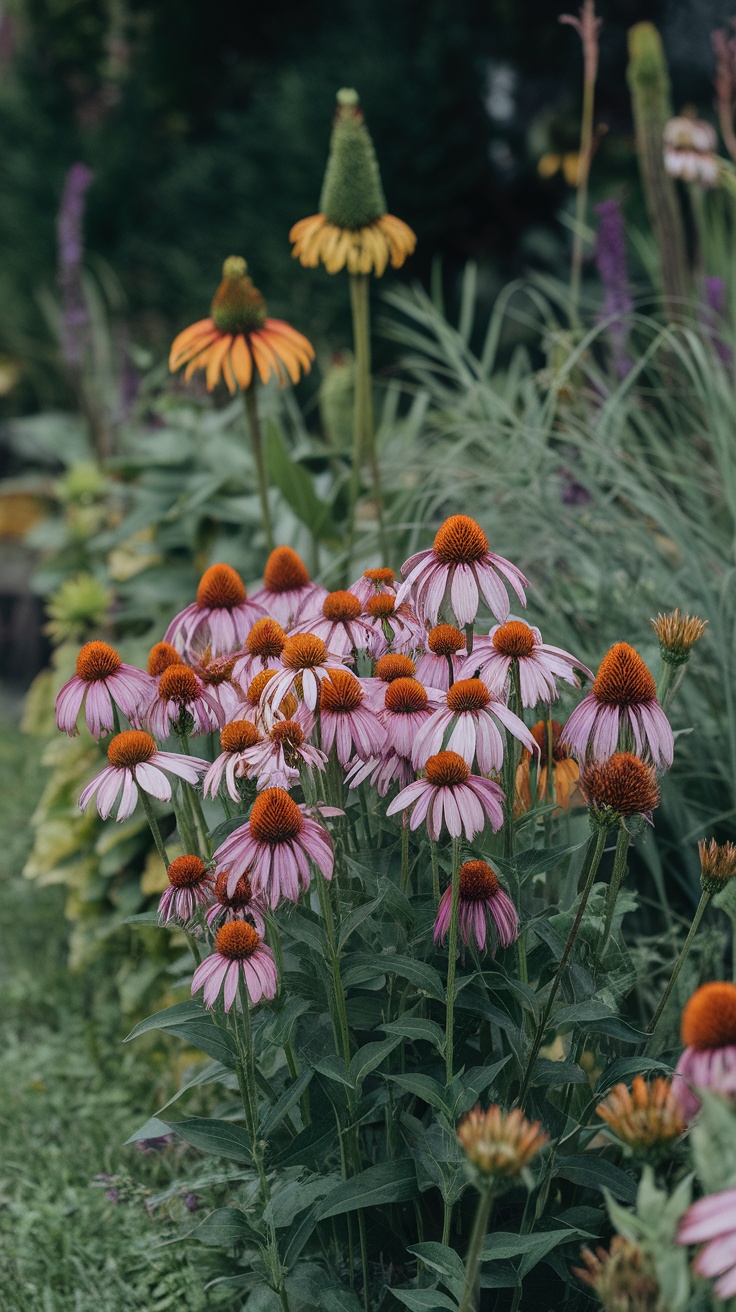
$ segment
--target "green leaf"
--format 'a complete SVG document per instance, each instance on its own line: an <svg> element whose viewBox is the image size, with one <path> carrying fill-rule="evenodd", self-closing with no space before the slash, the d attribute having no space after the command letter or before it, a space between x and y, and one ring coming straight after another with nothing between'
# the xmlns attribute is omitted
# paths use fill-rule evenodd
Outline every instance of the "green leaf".
<svg viewBox="0 0 736 1312"><path fill-rule="evenodd" d="M119 923L123 925L135 925L140 926L161 927L157 912L144 912L124 917Z"/></svg>
<svg viewBox="0 0 736 1312"><path fill-rule="evenodd" d="M532 1083L536 1087L558 1087L562 1085L587 1083L587 1077L580 1067L573 1062L557 1061L541 1058L537 1058L534 1064L533 1079Z"/></svg>
<svg viewBox="0 0 736 1312"><path fill-rule="evenodd" d="M351 1061L348 1071L348 1077L357 1088L367 1076L379 1066L383 1061L398 1045L401 1041L401 1035L393 1035L389 1039L379 1042L368 1043L356 1052Z"/></svg>
<svg viewBox="0 0 736 1312"><path fill-rule="evenodd" d="M216 1025L210 1013L192 1001L176 1004L147 1018L134 1027L125 1040L127 1042L145 1033L156 1030L167 1032L182 1039L230 1069L234 1069L237 1061L236 1049L229 1032Z"/></svg>
<svg viewBox="0 0 736 1312"><path fill-rule="evenodd" d="M125 1141L125 1145L137 1142L144 1139L158 1138L170 1134L169 1124L161 1120L156 1117L152 1117L138 1130Z"/></svg>
<svg viewBox="0 0 736 1312"><path fill-rule="evenodd" d="M319 1295L319 1306L323 1312L363 1312L362 1306L358 1299L351 1291L340 1288L330 1288Z"/></svg>
<svg viewBox="0 0 736 1312"><path fill-rule="evenodd" d="M376 898L371 901L355 909L346 917L341 926L338 941L338 950L341 951L353 933L373 912L379 906L381 899Z"/></svg>
<svg viewBox="0 0 736 1312"><path fill-rule="evenodd" d="M325 1155L334 1151L336 1139L336 1129L334 1115L330 1114L318 1120L314 1120L303 1130L278 1154L276 1159L280 1165L306 1165L314 1168L324 1161Z"/></svg>
<svg viewBox="0 0 736 1312"><path fill-rule="evenodd" d="M297 1177L276 1183L269 1202L264 1210L264 1220L271 1222L278 1228L283 1228L291 1225L295 1217L334 1189L339 1179L339 1175L316 1176L311 1179L302 1179L303 1171Z"/></svg>
<svg viewBox="0 0 736 1312"><path fill-rule="evenodd" d="M276 1102L268 1111L261 1124L261 1135L267 1138L289 1113L311 1081L314 1073L313 1069L305 1068L297 1077L284 1091Z"/></svg>
<svg viewBox="0 0 736 1312"><path fill-rule="evenodd" d="M193 1117L176 1122L165 1122L167 1128L166 1132L174 1132L193 1147L213 1155L225 1157L238 1162L251 1164L253 1159L250 1135L243 1129L232 1123L215 1119Z"/></svg>
<svg viewBox="0 0 736 1312"><path fill-rule="evenodd" d="M564 1025L589 1023L614 1018L615 1014L607 1004L599 1000L589 998L589 1000L563 1006L557 1011L553 1013L550 1023L556 1029L561 1029Z"/></svg>
<svg viewBox="0 0 736 1312"><path fill-rule="evenodd" d="M443 1113L448 1119L452 1119L452 1109L445 1100L445 1090L439 1082L428 1076L418 1073L411 1073L402 1075L391 1075L385 1076L404 1090L416 1096Z"/></svg>
<svg viewBox="0 0 736 1312"><path fill-rule="evenodd" d="M586 845L587 840L568 846L562 846L544 849L528 849L518 853L511 859L494 856L493 861L499 872L509 877L515 875L521 884L538 874L554 871L566 858Z"/></svg>
<svg viewBox="0 0 736 1312"><path fill-rule="evenodd" d="M613 1062L599 1078L595 1087L595 1093L598 1098L615 1085L645 1071L663 1071L668 1074L673 1070L672 1066L664 1061L641 1056L632 1058L620 1058Z"/></svg>
<svg viewBox="0 0 736 1312"><path fill-rule="evenodd" d="M228 1078L233 1082L235 1078L225 1066L218 1062L213 1062L208 1064L196 1075L182 1086L159 1110L157 1114L159 1118L164 1110L165 1110L181 1097L184 1093L193 1088L207 1085L211 1083L226 1082Z"/></svg>
<svg viewBox="0 0 736 1312"><path fill-rule="evenodd" d="M633 1203L636 1198L636 1183L625 1172L600 1156L591 1153L584 1155L558 1156L553 1167L554 1175L578 1184L601 1191L608 1189L614 1198Z"/></svg>
<svg viewBox="0 0 736 1312"><path fill-rule="evenodd" d="M385 1024L380 1027L386 1032L396 1034L411 1040L424 1040L432 1043L440 1054L444 1053L445 1038L444 1031L438 1023L422 1017L406 1015L397 1020Z"/></svg>
<svg viewBox="0 0 736 1312"><path fill-rule="evenodd" d="M421 1289L413 1290L408 1290L392 1287L391 1293L414 1312L437 1312L447 1310L451 1312L457 1312L458 1305L456 1301L436 1290Z"/></svg>
<svg viewBox="0 0 736 1312"><path fill-rule="evenodd" d="M408 1251L416 1255L426 1266L435 1271L449 1281L459 1284L461 1290L464 1283L465 1269L462 1259L454 1249L437 1242L426 1242L409 1246Z"/></svg>
<svg viewBox="0 0 736 1312"><path fill-rule="evenodd" d="M318 540L325 538L325 531L329 529L328 537L335 537L332 522L331 507L317 497L310 476L302 466L294 460L288 450L278 427L271 419L265 423L264 461L269 482L278 487L290 507L300 522L307 527L314 538Z"/></svg>
<svg viewBox="0 0 736 1312"><path fill-rule="evenodd" d="M562 1242L576 1239L576 1232L565 1229L553 1230L524 1235L504 1232L496 1232L487 1236L484 1242L481 1258L482 1262L504 1260L520 1256L525 1258L519 1273L524 1275L550 1251Z"/></svg>
<svg viewBox="0 0 736 1312"><path fill-rule="evenodd" d="M417 1180L413 1163L407 1159L385 1162L369 1168L339 1185L327 1197L318 1210L319 1220L373 1206L382 1206L412 1199L417 1196Z"/></svg>
<svg viewBox="0 0 736 1312"><path fill-rule="evenodd" d="M433 967L405 956L388 951L377 954L356 954L352 960L359 958L367 964L372 964L375 972L382 974L395 974L415 985L420 991L441 1002L445 1002L445 990L439 974Z"/></svg>
<svg viewBox="0 0 736 1312"><path fill-rule="evenodd" d="M736 1185L736 1116L730 1103L705 1089L699 1089L698 1094L703 1105L691 1132L691 1142L695 1169L705 1192L709 1194L732 1188Z"/></svg>
<svg viewBox="0 0 736 1312"><path fill-rule="evenodd" d="M246 1215L239 1209L231 1207L223 1207L213 1212L203 1220L192 1233L192 1237L207 1245L223 1247L232 1247L245 1238L250 1229Z"/></svg>

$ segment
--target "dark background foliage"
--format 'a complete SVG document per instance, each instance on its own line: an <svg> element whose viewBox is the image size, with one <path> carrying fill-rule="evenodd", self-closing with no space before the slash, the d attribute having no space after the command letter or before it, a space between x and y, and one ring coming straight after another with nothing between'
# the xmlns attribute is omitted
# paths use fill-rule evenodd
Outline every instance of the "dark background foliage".
<svg viewBox="0 0 736 1312"><path fill-rule="evenodd" d="M547 150L573 150L577 142L581 53L574 31L557 23L558 4L545 0L371 0L269 0L268 4L158 0L19 0L5 11L0 30L0 249L0 348L24 355L44 330L36 292L55 283L55 214L66 171L74 160L85 160L96 176L88 197L87 236L90 258L106 262L122 286L135 339L162 352L173 329L206 312L222 259L231 252L244 252L274 311L308 323L317 340L337 328L342 302L327 274L304 275L291 262L287 237L291 223L317 208L335 92L342 84L357 86L379 152L389 207L416 228L420 247L403 276L428 280L433 259L441 255L447 284L470 256L487 266L490 287L533 264L549 264L561 251L555 215L570 195L560 175L546 182L537 175L537 158ZM599 6L604 18L596 119L607 126L593 169L593 195L624 191L635 183L625 71L627 27L649 17L662 27L672 67L676 106L690 100L707 115L712 105L710 29L728 17L729 0L620 0Z"/></svg>

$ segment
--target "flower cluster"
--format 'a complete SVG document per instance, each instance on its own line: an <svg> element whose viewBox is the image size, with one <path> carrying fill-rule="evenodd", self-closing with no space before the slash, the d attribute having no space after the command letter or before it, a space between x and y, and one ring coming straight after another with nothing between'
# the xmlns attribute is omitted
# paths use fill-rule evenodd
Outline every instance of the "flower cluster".
<svg viewBox="0 0 736 1312"><path fill-rule="evenodd" d="M221 993L229 1010L246 990L252 1001L273 996L277 985L274 958L263 937L281 905L309 897L315 871L318 882L332 879L335 852L331 827L346 825L354 789L374 788L402 830L434 848L451 840L457 853L451 884L441 896L437 860L435 944L454 943L507 949L519 935L519 914L493 867L482 858L483 835L513 824L520 798L507 796L510 784L525 776L527 797L545 795L552 742L555 792L565 806L578 776L592 815L604 812L607 824L640 812L648 818L658 799L654 768L671 760L672 734L647 669L634 649L620 642L606 655L596 676L573 655L544 642L538 629L510 613L509 585L523 605L527 581L515 565L491 549L481 526L460 513L442 523L430 549L409 557L398 580L391 568L367 569L348 589L329 592L314 581L293 549L279 545L268 556L262 587L250 595L235 568L213 563L201 578L194 601L175 616L150 653L145 671L126 664L107 642L89 642L79 654L75 676L58 693L58 727L74 735L82 708L92 736L106 740L108 764L83 790L82 808L95 796L100 815L127 819L141 797L166 864L169 884L161 900L160 919L186 926L197 936L216 936L193 981L209 1007ZM528 727L523 715L558 699L561 685L574 690L587 678L593 688L564 726L545 720ZM209 846L201 799L236 808L237 820L213 851ZM183 854L169 861L151 801L172 803ZM482 604L490 611L490 626L474 633ZM209 744L201 756L191 753L190 738ZM231 267L226 277L244 279L245 271ZM471 849L458 859L462 841Z"/></svg>

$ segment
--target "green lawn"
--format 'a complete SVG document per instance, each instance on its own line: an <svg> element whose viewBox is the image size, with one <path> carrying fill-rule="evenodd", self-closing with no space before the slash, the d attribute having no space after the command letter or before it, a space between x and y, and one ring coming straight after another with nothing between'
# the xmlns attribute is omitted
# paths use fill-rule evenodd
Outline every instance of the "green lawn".
<svg viewBox="0 0 736 1312"><path fill-rule="evenodd" d="M0 1306L4 1312L125 1312L129 1310L195 1312L224 1305L202 1289L206 1279L218 1274L216 1254L185 1238L210 1207L206 1189L201 1195L202 1209L190 1215L179 1192L149 1213L145 1202L166 1190L173 1178L201 1165L174 1148L152 1157L121 1144L154 1111L162 1083L177 1084L165 1064L154 1072L149 1054L121 1044L126 1027L100 959L93 976L73 975L67 970L62 888L43 889L23 881L21 871L30 840L28 821L42 784L32 741L24 738L5 714L0 735L0 1077ZM105 1184L93 1183L99 1173L119 1175L117 1203L107 1200Z"/></svg>

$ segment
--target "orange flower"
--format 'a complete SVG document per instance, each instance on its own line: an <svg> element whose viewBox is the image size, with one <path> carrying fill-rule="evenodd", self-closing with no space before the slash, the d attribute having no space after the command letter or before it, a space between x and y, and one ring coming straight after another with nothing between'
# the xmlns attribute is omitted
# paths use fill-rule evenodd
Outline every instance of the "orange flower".
<svg viewBox="0 0 736 1312"><path fill-rule="evenodd" d="M205 368L207 390L212 391L221 377L232 395L238 386L245 392L255 381L254 367L263 384L273 375L282 387L290 378L293 384L310 371L315 352L308 339L284 321L267 317L264 299L247 274L247 264L241 257L232 256L224 261L222 281L213 299L210 317L197 322L179 334L171 347L169 366L172 373L186 364L185 381L189 380L196 370Z"/></svg>
<svg viewBox="0 0 736 1312"><path fill-rule="evenodd" d="M559 742L562 726L557 720L551 720L554 795L557 807L567 810L582 801L577 790L579 767L566 748L560 746ZM546 721L539 721L531 729L531 733L540 749L536 793L538 802L547 800L548 788L548 734ZM531 809L530 753L524 749L516 778L516 811L521 813Z"/></svg>

